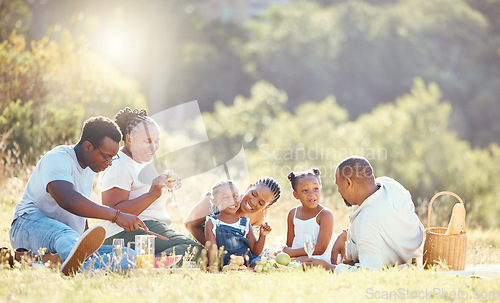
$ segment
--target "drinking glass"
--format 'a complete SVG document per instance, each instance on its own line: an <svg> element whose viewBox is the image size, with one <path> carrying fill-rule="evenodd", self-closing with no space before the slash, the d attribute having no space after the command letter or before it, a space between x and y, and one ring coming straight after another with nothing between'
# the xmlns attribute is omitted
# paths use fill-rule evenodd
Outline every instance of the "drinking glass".
<svg viewBox="0 0 500 303"><path fill-rule="evenodd" d="M311 258L315 249L315 238L312 234L308 234L304 236L304 249L307 254L309 258Z"/></svg>
<svg viewBox="0 0 500 303"><path fill-rule="evenodd" d="M118 266L123 258L124 256L125 245L124 244L124 239L120 238L115 238L117 239L113 239L112 246L113 244L113 260L116 266Z"/></svg>
<svg viewBox="0 0 500 303"><path fill-rule="evenodd" d="M174 183L174 187L172 188L168 188L169 193L170 191L171 197L170 195L171 201L168 205L171 206L178 206L179 204L176 199L175 196L174 190L176 190L180 188L182 183L181 179L175 179L177 180L168 181Z"/></svg>
<svg viewBox="0 0 500 303"><path fill-rule="evenodd" d="M129 253L128 257L128 261L133 264L137 268L148 269L154 267L154 256L155 252L154 250L155 236L149 235L135 235L135 242L127 242L127 248L129 252L133 244L135 248L135 253L132 257L132 253Z"/></svg>
<svg viewBox="0 0 500 303"><path fill-rule="evenodd" d="M168 189L168 190L170 193L170 198L171 202L167 205L170 206L177 206L179 205L176 200L175 196L174 191L173 189Z"/></svg>
<svg viewBox="0 0 500 303"><path fill-rule="evenodd" d="M129 267L131 268L135 268L136 266L137 259L136 258L136 253L132 251L131 246L132 245L136 246L135 245L135 242L128 242L127 245L127 259L128 263L130 263Z"/></svg>

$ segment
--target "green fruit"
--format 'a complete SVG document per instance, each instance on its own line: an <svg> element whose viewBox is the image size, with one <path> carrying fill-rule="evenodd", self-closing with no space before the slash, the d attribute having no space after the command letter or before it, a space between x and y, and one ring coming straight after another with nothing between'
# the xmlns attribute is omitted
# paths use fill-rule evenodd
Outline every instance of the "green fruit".
<svg viewBox="0 0 500 303"><path fill-rule="evenodd" d="M281 252L276 256L276 262L282 265L286 266L291 262L291 258L290 257L287 253Z"/></svg>
<svg viewBox="0 0 500 303"><path fill-rule="evenodd" d="M261 257L261 261L259 261L263 264L265 264L267 262L267 258L265 257Z"/></svg>
<svg viewBox="0 0 500 303"><path fill-rule="evenodd" d="M262 265L258 264L260 265L256 265L255 267L255 271L258 273L262 272L263 268Z"/></svg>

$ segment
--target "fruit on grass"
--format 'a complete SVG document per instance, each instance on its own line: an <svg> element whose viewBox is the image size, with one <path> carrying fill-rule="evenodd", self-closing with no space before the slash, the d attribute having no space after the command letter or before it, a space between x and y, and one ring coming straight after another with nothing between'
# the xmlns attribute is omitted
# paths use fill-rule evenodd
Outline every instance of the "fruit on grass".
<svg viewBox="0 0 500 303"><path fill-rule="evenodd" d="M259 264L257 264L254 269L256 269L254 270L258 273L261 273L263 269L263 266Z"/></svg>
<svg viewBox="0 0 500 303"><path fill-rule="evenodd" d="M167 256L159 257L154 258L154 267L157 268L165 268L170 267L176 264L181 261L182 256L180 255L175 255L171 256Z"/></svg>
<svg viewBox="0 0 500 303"><path fill-rule="evenodd" d="M302 270L303 268L301 263L297 262L291 262L288 264L288 268L289 267L299 270Z"/></svg>
<svg viewBox="0 0 500 303"><path fill-rule="evenodd" d="M288 266L287 265L291 262L291 258L290 257L287 253L281 252L276 256L276 262L282 265Z"/></svg>
<svg viewBox="0 0 500 303"><path fill-rule="evenodd" d="M465 231L465 218L466 212L464 206L460 203L456 203L453 208L452 213L448 227L447 232L446 230L445 235L457 235L464 231Z"/></svg>
<svg viewBox="0 0 500 303"><path fill-rule="evenodd" d="M225 265L222 269L223 271L238 270L239 270L240 266L238 266L238 265L234 263L229 263L231 264Z"/></svg>
<svg viewBox="0 0 500 303"><path fill-rule="evenodd" d="M233 263L238 264L236 265L240 266L244 265L244 260L243 256L241 256L231 255L230 258L231 259L230 262Z"/></svg>
<svg viewBox="0 0 500 303"><path fill-rule="evenodd" d="M261 260L257 262L257 264L254 269L257 273L261 273L262 272L266 273L269 272L274 269L274 267L275 261L274 263L270 262L275 260L269 259L269 260L265 257L261 257Z"/></svg>
<svg viewBox="0 0 500 303"><path fill-rule="evenodd" d="M287 266L282 265L278 263L277 263L274 265L276 270L278 271L285 272L290 272L295 270L294 268Z"/></svg>

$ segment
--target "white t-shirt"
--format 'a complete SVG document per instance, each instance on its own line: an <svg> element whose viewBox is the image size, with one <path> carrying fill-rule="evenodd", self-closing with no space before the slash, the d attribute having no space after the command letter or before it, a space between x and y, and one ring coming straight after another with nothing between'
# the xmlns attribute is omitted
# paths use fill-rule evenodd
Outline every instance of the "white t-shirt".
<svg viewBox="0 0 500 303"><path fill-rule="evenodd" d="M421 257L424 234L424 228L415 212L410 193L398 182L388 177L380 177L374 181L381 187L365 200L360 207L354 208L350 218L351 224L348 230L346 248L346 259L358 262L353 266L346 265L338 266L335 271L353 270L359 267L378 270L382 268L382 264L389 266L408 263L412 258Z"/></svg>
<svg viewBox="0 0 500 303"><path fill-rule="evenodd" d="M153 175L157 175L152 162L140 163L135 161L120 150L118 154L120 158L114 161L112 165L98 175L98 183L99 193L116 187L130 192L128 199L131 200L149 192ZM155 201L138 216L142 220L154 220L162 222L166 224L171 224L171 219L167 212L166 204L167 200L167 192L165 189L161 196ZM106 221L100 224L106 229L106 237L112 236L124 230L116 224Z"/></svg>
<svg viewBox="0 0 500 303"><path fill-rule="evenodd" d="M84 169L79 165L73 146L67 146L65 145L56 147L43 156L36 166L26 186L22 199L16 206L14 220L25 213L31 213L38 210L45 214L48 217L59 221L69 226L79 233L83 233L85 226L86 218L75 215L60 207L54 199L48 192L47 185L53 181L66 181L73 184L76 191L90 199L93 183L95 173L88 167Z"/></svg>

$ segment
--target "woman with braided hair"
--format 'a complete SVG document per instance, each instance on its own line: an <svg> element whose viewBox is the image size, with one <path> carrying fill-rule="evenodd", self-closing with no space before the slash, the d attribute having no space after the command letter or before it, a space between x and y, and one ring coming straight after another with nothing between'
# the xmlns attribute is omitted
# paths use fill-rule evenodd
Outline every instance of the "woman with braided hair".
<svg viewBox="0 0 500 303"><path fill-rule="evenodd" d="M167 212L166 203L167 199L166 188L172 189L180 187L180 180L173 172L163 173L155 177L150 184L138 176L149 168L154 156L160 145L160 130L156 122L148 116L146 110L132 110L128 107L119 111L115 118L123 136L124 145L118 153L119 158L99 176L98 182L101 192L102 204L124 212L134 214L141 218L150 231L157 233L169 239L165 240L159 238L155 239L155 253L157 257L163 253L181 255L191 252L194 248L198 248L197 258L201 248L199 244L169 227L171 220ZM127 232L115 224L109 223L102 223L106 230L106 244L111 244L114 238L123 238L126 243L134 241L135 235L146 234L142 229L132 232Z"/></svg>
<svg viewBox="0 0 500 303"><path fill-rule="evenodd" d="M246 217L250 219L250 224L254 227L258 227L265 223L265 216L269 207L279 199L281 193L281 189L277 181L270 177L262 177L248 187L247 191L239 197L240 201L239 208L235 214L239 217ZM211 210L211 198L212 194L210 191L202 200L198 202L187 217L185 224L186 228L190 231L194 238L202 244L205 245L206 240L205 235L205 224L206 216L214 215Z"/></svg>

